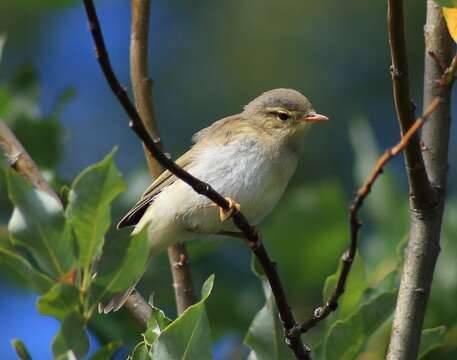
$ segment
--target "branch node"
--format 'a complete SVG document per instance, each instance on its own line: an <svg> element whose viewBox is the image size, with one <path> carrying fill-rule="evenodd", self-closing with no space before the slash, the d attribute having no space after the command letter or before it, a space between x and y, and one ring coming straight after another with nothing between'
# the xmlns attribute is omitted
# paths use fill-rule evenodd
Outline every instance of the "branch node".
<svg viewBox="0 0 457 360"><path fill-rule="evenodd" d="M322 306L317 307L314 311L314 316L317 320L318 319L322 316L324 311L324 307Z"/></svg>

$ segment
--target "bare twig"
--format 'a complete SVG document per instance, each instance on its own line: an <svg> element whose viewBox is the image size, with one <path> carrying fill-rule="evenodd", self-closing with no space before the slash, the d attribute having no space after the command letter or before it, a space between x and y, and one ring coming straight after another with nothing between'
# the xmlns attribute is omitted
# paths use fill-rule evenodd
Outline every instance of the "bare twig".
<svg viewBox="0 0 457 360"><path fill-rule="evenodd" d="M131 77L135 104L142 121L149 133L151 137L157 139L159 148L164 152L164 147L160 140L159 132L157 128L152 96L152 82L148 75L148 39L150 12L150 0L131 0L131 7L132 12L131 27L130 61ZM195 302L191 273L191 269L188 261L181 261L181 257L187 259L187 250L185 244L178 244L170 246L167 250L172 276L178 315L185 311L184 310ZM164 169L143 144L145 154L150 172L153 178L157 177L162 173ZM137 307L127 307L130 309L137 309Z"/></svg>
<svg viewBox="0 0 457 360"><path fill-rule="evenodd" d="M160 139L155 117L155 113L152 98L152 81L148 74L148 39L150 12L150 0L131 0L131 30L130 53L130 65L131 79L135 104L142 121L151 137L155 138L159 148L164 152L164 147ZM152 176L157 177L163 172L164 168L155 159L145 147L145 153Z"/></svg>
<svg viewBox="0 0 457 360"><path fill-rule="evenodd" d="M415 116L414 113L415 107L411 100L410 95L407 54L406 50L403 11L403 0L388 0L388 11L387 15L388 25L389 41L392 61L391 70L393 90L395 106L402 135L407 131L414 121ZM422 206L427 206L436 203L436 195L428 179L423 160L420 148L419 136L417 135L411 139L410 143L405 150L405 160L407 173L411 195L410 200L413 207Z"/></svg>
<svg viewBox="0 0 457 360"><path fill-rule="evenodd" d="M424 107L428 106L437 95L443 99L442 105L431 116L431 121L423 127L421 142L425 165L431 187L436 197L436 201L431 204L413 203L411 209L411 226L402 274L387 358L391 360L408 360L417 358L425 312L431 287L434 269L440 249L440 237L441 225L445 201L445 195L448 166L448 144L450 132L450 89L454 80L457 64L456 56L451 62L452 51L452 41L448 33L441 8L435 1L427 0L427 18L425 28L425 60L424 83ZM443 74L443 70L451 61L450 65ZM392 31L397 31L394 26ZM412 196L417 195L413 191Z"/></svg>
<svg viewBox="0 0 457 360"><path fill-rule="evenodd" d="M8 127L4 121L0 119L0 146L2 149L5 157L8 164L35 187L47 193L52 196L60 202L62 202L52 189L39 171L35 163Z"/></svg>
<svg viewBox="0 0 457 360"><path fill-rule="evenodd" d="M133 291L129 296L127 300L124 305L129 312L130 312L141 327L147 329L147 321L150 317L152 310L150 306L141 295L137 291Z"/></svg>
<svg viewBox="0 0 457 360"><path fill-rule="evenodd" d="M158 141L151 138L142 122L139 114L115 75L111 66L95 8L92 0L83 0L89 22L89 26L96 48L96 55L102 70L111 89L130 118L129 126L140 138L151 153L161 165L190 186L199 194L204 195L226 211L230 210L230 203L209 185L193 176L180 167L172 160L170 155L162 152L158 146ZM248 245L257 257L262 266L269 281L283 324L286 335L297 325L289 305L275 267L262 243L260 234L255 228L251 226L242 212L235 211L232 216L233 223L244 233ZM309 355L307 350L303 345L299 336L289 337L287 343L298 359L308 359Z"/></svg>
<svg viewBox="0 0 457 360"><path fill-rule="evenodd" d="M332 311L336 310L340 296L344 293L346 281L352 264L356 254L358 239L358 234L361 224L358 218L358 212L362 206L365 199L369 194L373 185L382 173L385 165L394 157L404 150L408 145L411 140L438 107L441 102L441 98L435 98L421 117L416 120L401 139L399 143L385 152L377 161L370 174L357 192L349 209L350 217L350 247L346 250L341 259L342 263L342 268L335 287L328 299L324 304L316 308L311 316L301 324L298 328L294 329L294 333L300 332L304 333L326 318Z"/></svg>

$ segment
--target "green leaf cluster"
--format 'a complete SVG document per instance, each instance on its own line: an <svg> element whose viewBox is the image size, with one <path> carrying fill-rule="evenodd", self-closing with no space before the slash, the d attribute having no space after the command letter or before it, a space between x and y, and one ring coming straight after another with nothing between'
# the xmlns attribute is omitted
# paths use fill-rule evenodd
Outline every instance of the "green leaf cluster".
<svg viewBox="0 0 457 360"><path fill-rule="evenodd" d="M163 311L153 307L150 319L148 321L148 327L143 336L144 340L135 347L129 359L133 360L140 359L169 360L199 359L203 360L212 359L212 353L211 332L205 304L210 296L214 283L214 275L211 275L205 282L202 287L201 294L201 300L188 308L178 318L173 321L166 317Z"/></svg>
<svg viewBox="0 0 457 360"><path fill-rule="evenodd" d="M66 210L58 199L40 190L32 188L24 179L11 170L5 170L8 195L14 207L8 226L9 238L0 238L0 261L24 278L34 290L41 294L37 304L38 311L45 315L53 316L61 322L61 326L53 341L52 350L55 357L82 358L87 354L89 346L86 327L99 302L106 301L115 294L131 286L142 273L148 257L148 246L146 237L142 234L130 237L116 245L120 253L115 262L106 261L102 255L106 234L111 222L111 202L125 189L125 185L113 161L114 150L100 161L84 170L75 180L70 188ZM115 350L115 345L98 352L96 358L105 358ZM16 342L14 347L23 355L25 347Z"/></svg>

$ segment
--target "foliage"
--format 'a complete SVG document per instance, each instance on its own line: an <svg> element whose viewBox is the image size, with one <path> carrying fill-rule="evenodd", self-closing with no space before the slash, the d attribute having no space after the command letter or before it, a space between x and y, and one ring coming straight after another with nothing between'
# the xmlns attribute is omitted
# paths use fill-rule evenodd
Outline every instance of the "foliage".
<svg viewBox="0 0 457 360"><path fill-rule="evenodd" d="M105 235L110 222L110 203L124 186L113 160L113 152L102 160L79 175L70 190L69 202L66 211L56 199L38 189L34 189L12 170L6 170L9 197L15 207L8 226L10 242L2 240L0 251L0 261L26 277L31 287L41 294L37 306L42 314L52 316L61 321L61 328L54 338L52 349L55 357L63 356L71 350L77 358L84 357L87 353L89 345L86 330L87 323L99 303L109 300L115 293L123 291L135 282L136 278L142 274L148 254L146 237L142 234L131 237L121 243L121 257L117 258L115 264L102 256L97 275L93 272L100 257ZM88 226L84 230L80 229L83 222ZM105 353L112 353L112 349L108 348ZM98 353L99 359L104 353ZM28 256L33 260L29 263Z"/></svg>
<svg viewBox="0 0 457 360"><path fill-rule="evenodd" d="M84 357L88 351L87 329L93 326L97 304L129 286L143 270L147 255L147 243L144 235L105 242L111 225L111 210L113 202L126 187L113 160L114 150L99 162L86 168L75 179L65 193L62 204L40 191L32 188L13 172L3 167L0 179L1 213L10 213L6 193L14 207L9 223L8 237L0 235L0 261L40 295L37 306L40 313L57 319L62 324L51 346L56 359L72 359ZM385 176L376 186L364 209L365 225L362 232L362 255L357 257L338 309L325 322L303 338L311 344L316 359L353 359L365 352L383 355L385 334L392 311L399 259L393 249L404 236L404 210L407 204L398 197L391 176ZM283 335L273 298L260 272L255 271L264 289L264 304L260 306L248 298L256 291L249 279L240 286L240 277L249 278L243 267L231 259L226 262L217 246L204 243L205 248L192 264L205 263L205 270L226 266L237 286L222 286L212 293L214 278L209 277L203 286L201 300L174 320L166 317L164 310L154 307L146 330L141 336L142 341L132 348L131 359L170 358L212 358L214 333L210 323L224 315L228 321L237 316L230 306L235 305L250 310L257 305L257 313L242 314L246 317L255 315L245 335L245 344L250 348L249 359L287 359L293 357L283 340ZM277 212L265 228L267 245L278 262L281 276L299 307L297 318L304 319L309 312L324 278L318 278L336 267L338 257L346 243L347 229L343 190L333 178L318 184L297 186L288 193ZM54 171L61 160L63 132L58 121L62 107L74 94L72 90L65 91L47 115L37 106L39 94L37 77L30 66L23 66L8 81L0 83L0 116L4 117L42 169L47 172L55 188L63 184ZM376 156L369 127L360 122L352 127L358 184ZM425 357L446 342L446 328L441 326L424 330L420 355ZM117 350L121 343L105 341L105 345L92 355L92 360L109 359ZM431 311L443 313L434 317L433 326L446 320L445 308L452 308L454 296L446 307L441 306L446 299L432 299L436 304ZM21 359L31 358L27 348L19 339L12 343ZM339 269L325 281L322 302L326 299L336 279ZM211 311L210 299L218 299L217 311ZM374 249L372 254L364 246L369 243ZM101 331L110 332L105 321ZM369 139L368 144L362 144L359 139ZM111 321L119 327L118 320ZM282 239L274 243L269 240Z"/></svg>

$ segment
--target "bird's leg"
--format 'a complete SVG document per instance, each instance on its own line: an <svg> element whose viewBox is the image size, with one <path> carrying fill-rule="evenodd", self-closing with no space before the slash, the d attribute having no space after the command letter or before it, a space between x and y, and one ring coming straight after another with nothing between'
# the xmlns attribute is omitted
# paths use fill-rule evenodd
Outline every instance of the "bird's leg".
<svg viewBox="0 0 457 360"><path fill-rule="evenodd" d="M221 222L223 222L230 218L235 213L240 211L240 204L235 201L229 197L225 197L225 198L229 204L229 208L230 209L226 210L221 207L219 207L220 214L220 218Z"/></svg>

